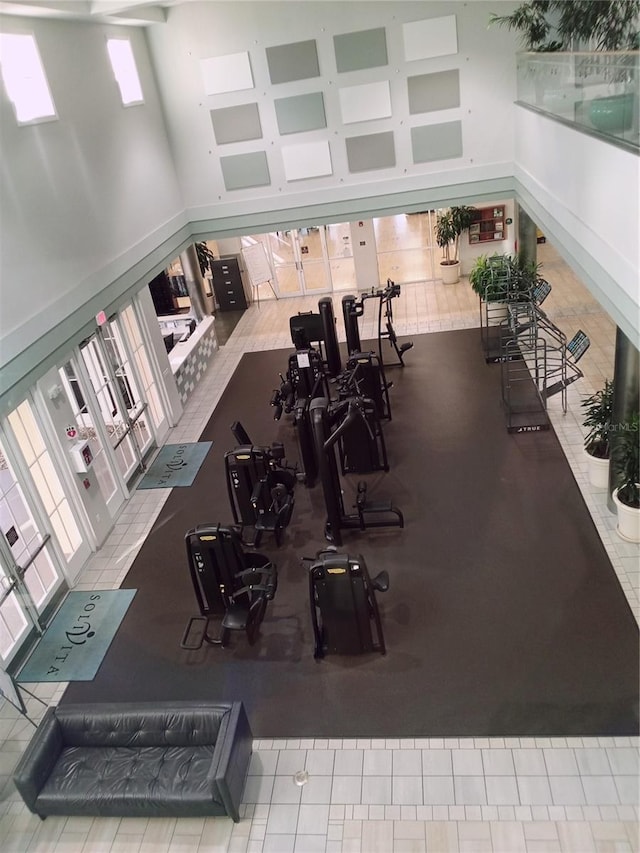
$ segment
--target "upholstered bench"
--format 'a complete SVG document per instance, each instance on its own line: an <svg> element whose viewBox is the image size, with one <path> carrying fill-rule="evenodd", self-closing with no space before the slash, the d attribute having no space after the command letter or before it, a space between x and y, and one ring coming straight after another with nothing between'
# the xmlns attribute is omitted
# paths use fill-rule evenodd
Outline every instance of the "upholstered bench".
<svg viewBox="0 0 640 853"><path fill-rule="evenodd" d="M30 810L42 818L50 815L129 816L207 816L226 815L239 822L239 809L252 749L252 734L241 702L225 703L173 702L168 703L110 703L90 705L61 705L47 710L14 773L14 784Z"/></svg>

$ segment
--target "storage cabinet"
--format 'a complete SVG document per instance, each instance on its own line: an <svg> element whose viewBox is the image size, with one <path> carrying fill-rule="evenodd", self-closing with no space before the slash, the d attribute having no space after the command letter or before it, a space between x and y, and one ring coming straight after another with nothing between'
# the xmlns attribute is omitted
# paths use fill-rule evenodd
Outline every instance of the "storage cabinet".
<svg viewBox="0 0 640 853"><path fill-rule="evenodd" d="M469 229L469 243L474 244L499 241L506 239L505 209L504 205L496 205L496 206L484 208L478 208L473 221Z"/></svg>
<svg viewBox="0 0 640 853"><path fill-rule="evenodd" d="M220 311L238 310L247 309L247 303L240 271L237 259L231 258L212 261L210 265L212 273L213 289Z"/></svg>

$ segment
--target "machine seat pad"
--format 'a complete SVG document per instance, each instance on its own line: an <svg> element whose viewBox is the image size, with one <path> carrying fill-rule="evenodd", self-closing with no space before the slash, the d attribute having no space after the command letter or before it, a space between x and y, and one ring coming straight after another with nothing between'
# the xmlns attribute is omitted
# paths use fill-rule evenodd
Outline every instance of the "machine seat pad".
<svg viewBox="0 0 640 853"><path fill-rule="evenodd" d="M154 815L157 802L173 801L177 805L185 798L191 805L196 799L204 806L213 802L221 804L211 773L214 745L204 745L172 747L65 747L38 797L38 803L45 813L74 814L74 807L81 814L108 814L125 815L133 813Z"/></svg>
<svg viewBox="0 0 640 853"><path fill-rule="evenodd" d="M230 604L227 610L222 621L222 627L229 630L245 630L249 612L246 602L242 604Z"/></svg>

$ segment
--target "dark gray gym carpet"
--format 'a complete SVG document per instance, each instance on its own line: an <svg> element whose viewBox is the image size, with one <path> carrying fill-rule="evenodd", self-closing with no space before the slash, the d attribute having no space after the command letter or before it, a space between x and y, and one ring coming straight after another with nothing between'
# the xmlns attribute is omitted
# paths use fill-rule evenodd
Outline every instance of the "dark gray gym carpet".
<svg viewBox="0 0 640 853"><path fill-rule="evenodd" d="M173 490L122 586L139 590L94 681L70 684L62 702L182 699L242 699L256 737L363 737L632 735L638 732L639 630L553 431L509 436L501 406L500 365L485 365L477 329L416 336L404 368L390 367L392 420L384 425L391 471L367 476L371 498L391 498L404 512L406 528L344 533L344 551L365 556L371 574L389 570L390 591L378 595L388 653L314 660L306 573L299 560L324 546L325 511L321 487L297 486L294 516L279 550L268 533L259 550L277 561L280 580L276 599L269 605L259 641L251 648L243 634L233 634L230 648L205 647L197 652L181 650L180 642L187 620L198 611L185 556L184 533L199 523L231 522L222 455L236 444L229 427L238 418L258 445L283 440L290 460L298 456L290 420L273 421L269 398L291 350L246 353L201 437L215 442L192 487ZM353 503L353 482L344 482L346 508Z"/></svg>

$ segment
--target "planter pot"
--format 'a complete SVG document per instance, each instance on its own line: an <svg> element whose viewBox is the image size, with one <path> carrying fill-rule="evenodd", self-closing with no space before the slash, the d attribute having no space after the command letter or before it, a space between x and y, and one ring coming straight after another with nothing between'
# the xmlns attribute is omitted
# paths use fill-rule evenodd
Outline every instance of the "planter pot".
<svg viewBox="0 0 640 853"><path fill-rule="evenodd" d="M441 273L441 277L444 284L456 284L459 280L460 263L457 261L451 264L441 263L440 265Z"/></svg>
<svg viewBox="0 0 640 853"><path fill-rule="evenodd" d="M491 300L489 301L483 300L485 307L488 326L500 326L509 316L508 303L505 301Z"/></svg>
<svg viewBox="0 0 640 853"><path fill-rule="evenodd" d="M588 469L589 481L592 486L601 489L607 489L609 477L609 459L595 456L589 453L586 450L584 451L588 461Z"/></svg>
<svg viewBox="0 0 640 853"><path fill-rule="evenodd" d="M630 94L625 94L593 99L591 102L589 112L591 124L597 129L604 132L616 132L630 129L632 125L634 102L634 96Z"/></svg>
<svg viewBox="0 0 640 853"><path fill-rule="evenodd" d="M617 495L618 489L615 489L612 496L617 509L618 522L617 529L618 534L625 540L634 543L640 543L640 508L630 507L620 501Z"/></svg>

